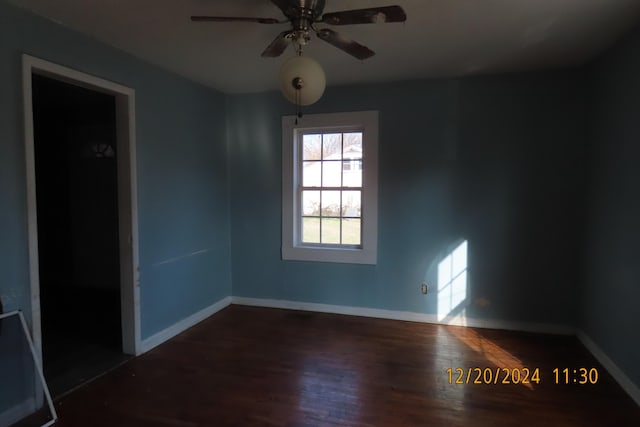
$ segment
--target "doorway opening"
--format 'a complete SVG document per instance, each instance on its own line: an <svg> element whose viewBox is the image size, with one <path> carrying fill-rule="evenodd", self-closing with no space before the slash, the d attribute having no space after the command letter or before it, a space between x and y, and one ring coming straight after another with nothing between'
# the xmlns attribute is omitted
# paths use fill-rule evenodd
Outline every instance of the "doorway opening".
<svg viewBox="0 0 640 427"><path fill-rule="evenodd" d="M133 90L35 58L24 56L25 120L26 139L32 327L34 343L43 363L44 372L53 395L58 396L118 365L139 352L139 292L137 276L136 220L133 124Z"/></svg>
<svg viewBox="0 0 640 427"><path fill-rule="evenodd" d="M32 83L34 130L40 294L44 371L54 395L58 395L126 360L121 344L118 227L115 97L35 74Z"/></svg>

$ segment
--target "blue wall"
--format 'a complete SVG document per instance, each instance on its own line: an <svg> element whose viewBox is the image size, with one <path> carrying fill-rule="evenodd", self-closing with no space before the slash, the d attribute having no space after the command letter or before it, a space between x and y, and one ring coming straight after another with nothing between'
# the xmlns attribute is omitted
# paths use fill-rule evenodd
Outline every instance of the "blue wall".
<svg viewBox="0 0 640 427"><path fill-rule="evenodd" d="M0 1L0 295L7 310L21 308L29 314L29 287L21 71L21 54L26 53L128 86L136 90L139 246L140 260L142 339L164 329L193 313L231 294L229 243L228 195L224 98L221 94L161 70L124 53Z"/></svg>
<svg viewBox="0 0 640 427"><path fill-rule="evenodd" d="M585 283L582 316L582 328L635 383L640 387L640 321L638 317L638 303L640 299L640 269L638 244L640 235L640 26L631 36L601 58L590 69L590 96L591 114L589 122L590 183L589 204L590 218L587 230L588 245L585 266Z"/></svg>
<svg viewBox="0 0 640 427"><path fill-rule="evenodd" d="M26 205L20 55L24 52L129 86L136 90L142 334L144 338L229 295L436 313L436 294L420 295L419 286L425 280L434 286L436 265L459 240L468 239L470 283L466 314L473 318L575 325L576 321L636 383L640 385L640 338L633 309L640 298L640 269L633 255L640 227L638 116L640 109L640 32L587 69L331 88L307 113L365 110L380 111L379 261L377 266L281 261L281 116L295 113L279 93L224 96L0 1L0 295L7 310L19 308L29 311Z"/></svg>
<svg viewBox="0 0 640 427"><path fill-rule="evenodd" d="M448 80L437 80L366 86L331 88L307 113L365 110L379 110L380 145L379 186L379 249L377 266L281 261L281 116L295 112L277 93L227 97L227 119L231 192L232 270L234 295L432 313L436 313L436 291L423 297L418 289L425 279L434 286L436 265L461 238L469 241L469 269L471 276L467 315L474 318L571 324L575 316L575 296L580 294L581 274L580 264L584 186L583 107L580 84L571 71Z"/></svg>

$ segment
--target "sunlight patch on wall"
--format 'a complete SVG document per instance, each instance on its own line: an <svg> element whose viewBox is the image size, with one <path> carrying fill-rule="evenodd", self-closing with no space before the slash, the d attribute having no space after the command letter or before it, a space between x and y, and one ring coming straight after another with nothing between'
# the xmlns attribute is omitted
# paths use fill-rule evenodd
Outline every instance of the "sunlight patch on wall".
<svg viewBox="0 0 640 427"><path fill-rule="evenodd" d="M437 284L438 288L437 303L437 318L439 322L444 319L467 298L468 241L465 240L452 251L438 264L437 275Z"/></svg>

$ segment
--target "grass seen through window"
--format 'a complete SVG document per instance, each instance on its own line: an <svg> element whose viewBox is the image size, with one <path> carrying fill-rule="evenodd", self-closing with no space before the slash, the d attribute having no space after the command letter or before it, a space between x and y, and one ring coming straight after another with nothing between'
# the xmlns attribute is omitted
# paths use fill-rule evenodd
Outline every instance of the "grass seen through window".
<svg viewBox="0 0 640 427"><path fill-rule="evenodd" d="M361 223L361 219L319 218L303 218L303 242L315 244L331 244L360 245ZM342 230L341 232L340 221L342 221ZM342 231L342 238L339 237Z"/></svg>

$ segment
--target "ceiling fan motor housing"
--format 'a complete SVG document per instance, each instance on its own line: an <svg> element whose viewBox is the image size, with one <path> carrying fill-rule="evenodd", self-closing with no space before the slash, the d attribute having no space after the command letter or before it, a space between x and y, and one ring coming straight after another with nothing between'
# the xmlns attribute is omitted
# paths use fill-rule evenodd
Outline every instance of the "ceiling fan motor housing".
<svg viewBox="0 0 640 427"><path fill-rule="evenodd" d="M314 21L322 15L325 5L325 0L299 0L297 1L292 1L290 6L284 9L283 12L290 20L295 30L302 31L309 31Z"/></svg>

